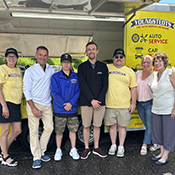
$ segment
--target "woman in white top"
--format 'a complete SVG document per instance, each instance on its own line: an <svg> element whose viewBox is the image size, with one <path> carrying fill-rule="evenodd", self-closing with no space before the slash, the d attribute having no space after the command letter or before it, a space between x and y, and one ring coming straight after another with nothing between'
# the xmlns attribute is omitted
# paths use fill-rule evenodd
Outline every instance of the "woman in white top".
<svg viewBox="0 0 175 175"><path fill-rule="evenodd" d="M147 55L142 58L141 63L143 70L140 70L136 72L137 82L137 108L139 115L143 122L146 128L144 136L143 144L141 148L140 154L142 155L146 155L147 153L147 145L150 144L151 144L152 136L152 113L151 113L153 94L152 96L152 91L149 85L148 84L150 75L152 74L152 57L148 55Z"/></svg>
<svg viewBox="0 0 175 175"><path fill-rule="evenodd" d="M151 159L157 162L155 164L162 165L168 162L168 155L170 151L174 151L175 141L175 135L174 137L175 129L175 102L174 104L175 96L175 72L174 68L172 69L168 69L166 68L168 64L169 59L165 53L159 52L160 53L155 53L153 56L153 65L157 71L158 72L155 72L151 75L149 84L153 92L153 99L152 114L153 112L152 119L152 135L153 143L160 145L161 153Z"/></svg>

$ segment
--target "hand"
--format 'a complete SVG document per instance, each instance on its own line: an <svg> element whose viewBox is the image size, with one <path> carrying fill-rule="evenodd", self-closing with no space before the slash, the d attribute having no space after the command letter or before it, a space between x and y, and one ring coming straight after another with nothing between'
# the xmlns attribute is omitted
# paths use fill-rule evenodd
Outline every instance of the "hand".
<svg viewBox="0 0 175 175"><path fill-rule="evenodd" d="M41 116L40 111L35 107L34 107L31 109L34 116L38 118L42 117Z"/></svg>
<svg viewBox="0 0 175 175"><path fill-rule="evenodd" d="M173 108L171 115L171 119L175 119L175 108Z"/></svg>
<svg viewBox="0 0 175 175"><path fill-rule="evenodd" d="M101 102L97 100L92 100L91 103L94 109L99 110L101 106L101 104L100 106Z"/></svg>
<svg viewBox="0 0 175 175"><path fill-rule="evenodd" d="M129 108L129 112L132 113L135 111L135 104L131 104Z"/></svg>
<svg viewBox="0 0 175 175"><path fill-rule="evenodd" d="M2 116L4 116L4 118L9 118L9 111L7 106L5 107L3 107Z"/></svg>
<svg viewBox="0 0 175 175"><path fill-rule="evenodd" d="M72 105L68 102L69 103L64 103L65 107L63 108L67 111L70 111L72 109Z"/></svg>

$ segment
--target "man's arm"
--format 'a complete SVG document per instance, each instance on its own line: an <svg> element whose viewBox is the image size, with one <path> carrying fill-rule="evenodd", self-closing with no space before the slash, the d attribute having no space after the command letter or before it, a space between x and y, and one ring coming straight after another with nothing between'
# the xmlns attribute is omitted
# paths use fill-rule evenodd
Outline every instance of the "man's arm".
<svg viewBox="0 0 175 175"><path fill-rule="evenodd" d="M136 104L137 92L137 87L133 87L132 89L131 87L131 93L132 103L129 108L130 113L134 112Z"/></svg>
<svg viewBox="0 0 175 175"><path fill-rule="evenodd" d="M35 106L32 100L28 100L27 102L29 105L34 116L40 118L41 116L40 112Z"/></svg>
<svg viewBox="0 0 175 175"><path fill-rule="evenodd" d="M32 77L29 71L27 69L24 75L23 82L23 91L26 98L26 100L29 105L34 116L40 118L41 116L39 111L35 106L32 99L32 93L31 95L32 85Z"/></svg>
<svg viewBox="0 0 175 175"><path fill-rule="evenodd" d="M91 102L94 98L94 96L93 96L89 87L86 81L84 76L83 67L80 65L78 68L78 80L80 88L80 89L89 102L91 103Z"/></svg>
<svg viewBox="0 0 175 175"><path fill-rule="evenodd" d="M59 90L60 89L59 80L58 82L54 75L56 74L54 74L51 78L51 82L50 87L52 96L56 102L61 106L59 107L64 107L64 104L65 102L62 97Z"/></svg>
<svg viewBox="0 0 175 175"><path fill-rule="evenodd" d="M80 90L79 85L77 80L76 84L76 88L73 96L72 99L70 99L69 103L73 106L77 106L79 95L80 97Z"/></svg>
<svg viewBox="0 0 175 175"><path fill-rule="evenodd" d="M105 97L106 93L108 89L108 69L106 65L104 67L103 83L103 86L99 96L98 99L101 103Z"/></svg>
<svg viewBox="0 0 175 175"><path fill-rule="evenodd" d="M76 86L73 97L71 98L69 102L63 104L65 105L64 109L67 111L70 111L72 108L72 106L77 106L78 104L78 99L80 94L80 90L78 82L78 81L77 79L76 85L74 86Z"/></svg>
<svg viewBox="0 0 175 175"><path fill-rule="evenodd" d="M78 79L80 88L82 92L87 99L92 105L94 109L100 109L101 105L100 107L101 102L97 100L95 100L93 95L92 94L90 89L86 81L85 82L84 74L82 66L79 66L78 69Z"/></svg>

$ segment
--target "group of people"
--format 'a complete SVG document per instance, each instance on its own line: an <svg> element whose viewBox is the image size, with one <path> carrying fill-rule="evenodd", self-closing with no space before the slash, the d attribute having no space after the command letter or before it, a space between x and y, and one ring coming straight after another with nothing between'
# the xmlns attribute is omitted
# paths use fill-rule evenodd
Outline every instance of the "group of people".
<svg viewBox="0 0 175 175"><path fill-rule="evenodd" d="M91 152L89 145L90 127L93 123L93 130L94 146L92 153L104 158L108 155L99 147L100 129L104 118L104 124L110 127L109 131L111 142L111 146L108 152L109 155L114 155L117 150L117 157L123 157L125 152L124 145L126 134L126 127L130 125L131 113L135 110L136 104L140 116L146 128L144 139L140 154L147 155L147 145L153 143L159 145L161 150L159 155L152 158L159 165L164 164L168 162L168 155L170 151L174 151L174 146L175 114L174 100L175 96L175 69L166 69L168 62L168 57L164 52L156 53L152 56L146 55L141 62L143 69L139 71L135 74L131 68L124 66L125 56L124 50L119 48L115 50L112 58L113 64L105 64L97 60L98 46L95 42L87 43L85 52L88 57L87 61L78 66L78 73L72 72L72 56L66 53L61 56L61 62L62 70L55 73L54 69L46 63L49 57L49 52L47 48L43 46L39 46L36 50L35 56L36 60L35 64L28 68L25 72L22 84L22 77L20 69L16 65L18 58L18 52L13 48L7 49L5 55L7 63L0 66L0 123L1 129L0 144L1 148L0 159L4 165L11 166L17 166L19 163L8 154L8 150L11 144L14 140L21 132L21 120L20 105L23 91L27 102L26 106L27 112L30 137L30 147L33 158L32 168L36 169L41 167L41 161L48 162L51 158L45 154L48 142L54 128L56 135L56 142L57 148L54 157L55 162L61 160L62 156L61 143L66 125L69 130L69 136L71 143L71 149L69 155L75 160L80 159L87 159ZM81 155L78 154L76 147L76 133L79 127L78 112L78 105L80 105L83 128L83 133L85 148ZM38 129L40 120L42 120L44 129L40 139L38 137ZM117 128L119 132L119 146L116 145L117 133ZM51 98L53 102L54 124L51 102ZM152 72L152 63L155 68L158 72ZM13 133L9 134L11 125ZM151 148L155 151L155 145Z"/></svg>

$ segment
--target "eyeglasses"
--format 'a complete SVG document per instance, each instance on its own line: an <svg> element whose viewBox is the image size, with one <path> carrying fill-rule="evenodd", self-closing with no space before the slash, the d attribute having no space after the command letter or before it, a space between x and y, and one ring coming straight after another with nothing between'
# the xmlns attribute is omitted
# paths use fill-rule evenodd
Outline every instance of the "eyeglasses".
<svg viewBox="0 0 175 175"><path fill-rule="evenodd" d="M12 59L16 59L18 57L14 56L7 56L7 58Z"/></svg>
<svg viewBox="0 0 175 175"><path fill-rule="evenodd" d="M123 59L124 56L115 56L116 59L121 58L119 59Z"/></svg>

